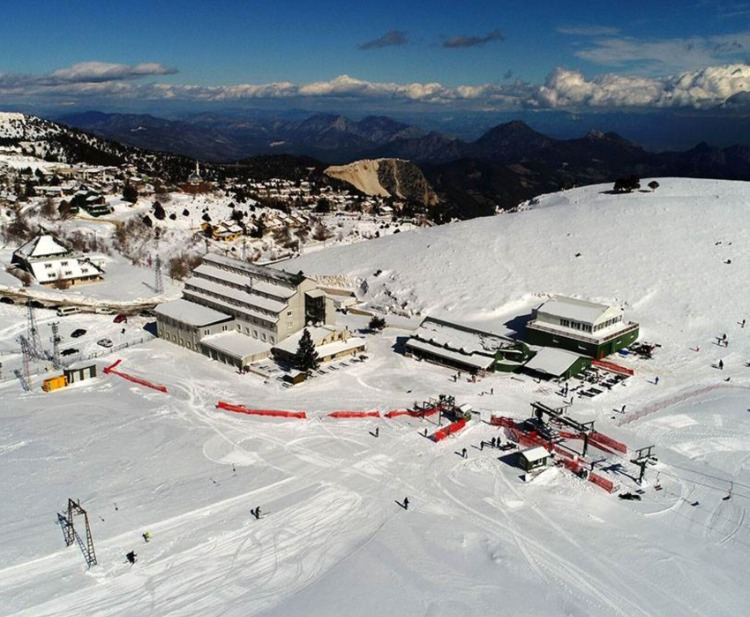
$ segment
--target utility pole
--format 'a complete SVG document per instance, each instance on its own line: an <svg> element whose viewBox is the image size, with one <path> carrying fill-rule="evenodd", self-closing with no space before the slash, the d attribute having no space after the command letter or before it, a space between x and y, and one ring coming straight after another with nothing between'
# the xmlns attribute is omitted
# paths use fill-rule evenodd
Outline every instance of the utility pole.
<svg viewBox="0 0 750 617"><path fill-rule="evenodd" d="M164 290L160 256L157 254L155 261L155 292L159 294L163 293Z"/></svg>
<svg viewBox="0 0 750 617"><path fill-rule="evenodd" d="M651 446L640 448L636 450L635 458L630 461L632 463L636 465L640 468L640 474L638 480L639 485L643 483L644 476L646 467L649 465L655 465L658 460L656 456L653 455L652 451L655 446L651 444Z"/></svg>
<svg viewBox="0 0 750 617"><path fill-rule="evenodd" d="M80 501L76 502L75 500L68 498L67 518L60 513L57 518L63 527L63 529L66 546L71 546L76 540L79 544L89 567L97 565L97 561L94 549L94 545L87 513L80 505ZM86 531L86 540L85 544L74 528L74 516L83 514Z"/></svg>

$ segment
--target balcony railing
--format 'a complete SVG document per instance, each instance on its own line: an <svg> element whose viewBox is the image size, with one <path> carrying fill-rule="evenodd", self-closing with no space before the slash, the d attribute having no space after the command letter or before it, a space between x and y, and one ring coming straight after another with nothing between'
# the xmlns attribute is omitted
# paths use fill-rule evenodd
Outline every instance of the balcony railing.
<svg viewBox="0 0 750 617"><path fill-rule="evenodd" d="M630 333L639 328L638 322L629 322L624 327L602 337L591 336L579 333L569 329L545 324L536 320L534 320L526 324L526 327L556 335L562 336L585 343L597 345L604 344L612 340Z"/></svg>

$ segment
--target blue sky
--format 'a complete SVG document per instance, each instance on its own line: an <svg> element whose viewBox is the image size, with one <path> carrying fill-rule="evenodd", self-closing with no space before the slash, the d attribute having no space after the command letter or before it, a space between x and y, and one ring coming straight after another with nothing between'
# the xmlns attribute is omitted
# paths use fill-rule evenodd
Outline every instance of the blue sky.
<svg viewBox="0 0 750 617"><path fill-rule="evenodd" d="M5 4L0 22L0 105L6 108L27 106L142 110L168 103L206 109L214 105L358 106L380 108L495 110L519 108L586 108L609 109L689 107L703 109L747 106L745 91L750 91L750 1L659 0L655 2L594 0L479 1L405 0L396 3L223 0L204 1L132 0L128 2L28 0Z"/></svg>

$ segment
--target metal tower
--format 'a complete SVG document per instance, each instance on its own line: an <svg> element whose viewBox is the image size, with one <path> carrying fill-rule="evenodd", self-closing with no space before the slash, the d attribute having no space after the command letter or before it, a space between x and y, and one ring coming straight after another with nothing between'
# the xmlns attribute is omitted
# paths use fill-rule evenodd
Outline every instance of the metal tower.
<svg viewBox="0 0 750 617"><path fill-rule="evenodd" d="M19 338L21 346L23 361L23 370L17 368L14 372L21 382L24 390L29 392L31 389L30 372L30 368L29 366L32 355L31 347L29 341L22 334Z"/></svg>
<svg viewBox="0 0 750 617"><path fill-rule="evenodd" d="M44 354L36 321L31 299L27 300L27 342L29 343L32 356L33 357L44 359Z"/></svg>
<svg viewBox="0 0 750 617"><path fill-rule="evenodd" d="M95 554L94 545L87 513L80 505L80 501L77 502L69 498L67 512L67 517L58 512L58 519L63 529L66 546L70 546L77 540L89 568L90 567L98 564ZM74 524L74 515L83 515L86 532L86 538L85 545L79 534L75 531Z"/></svg>
<svg viewBox="0 0 750 617"><path fill-rule="evenodd" d="M50 324L52 331L52 336L51 341L53 345L52 359L53 365L55 369L60 369L62 366L59 345L61 338L59 334L58 322L54 322Z"/></svg>
<svg viewBox="0 0 750 617"><path fill-rule="evenodd" d="M163 280L161 266L161 260L158 254L155 260L155 292L159 294L163 293L164 289L163 284Z"/></svg>

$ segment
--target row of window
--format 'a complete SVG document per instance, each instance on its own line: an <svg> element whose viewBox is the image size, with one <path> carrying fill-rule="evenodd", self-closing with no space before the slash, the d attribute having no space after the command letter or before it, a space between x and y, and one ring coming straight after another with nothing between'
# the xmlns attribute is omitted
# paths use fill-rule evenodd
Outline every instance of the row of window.
<svg viewBox="0 0 750 617"><path fill-rule="evenodd" d="M569 327L569 328L581 331L591 332L592 328L590 324L583 324L583 323L566 319L560 319L560 325L564 327Z"/></svg>
<svg viewBox="0 0 750 617"><path fill-rule="evenodd" d="M594 331L598 331L606 328L618 322L622 321L622 315L610 319L594 327Z"/></svg>

